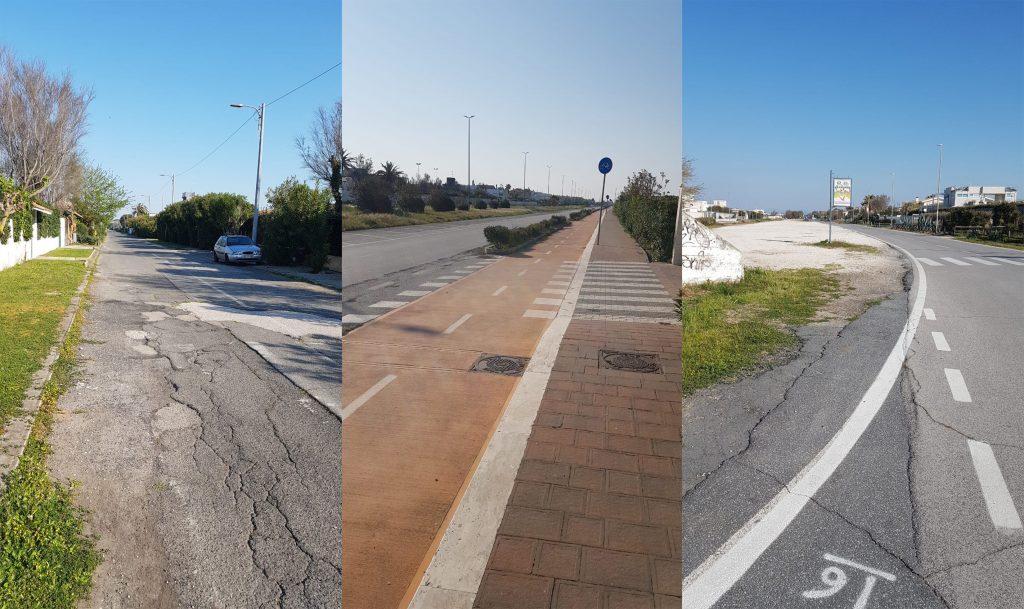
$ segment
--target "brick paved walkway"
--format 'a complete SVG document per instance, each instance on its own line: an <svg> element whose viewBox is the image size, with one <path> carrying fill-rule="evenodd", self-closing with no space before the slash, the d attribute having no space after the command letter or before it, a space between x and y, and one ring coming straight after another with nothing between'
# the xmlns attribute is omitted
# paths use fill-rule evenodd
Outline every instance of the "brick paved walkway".
<svg viewBox="0 0 1024 609"><path fill-rule="evenodd" d="M680 325L574 319L565 335L547 387L474 606L480 608L555 609L679 608L681 588L681 418ZM595 246L591 261L646 261L642 253L609 213L602 230L602 246ZM658 354L662 370L656 374L606 369L599 358L600 349ZM672 276L660 267L656 272L672 295L678 290L665 279Z"/></svg>

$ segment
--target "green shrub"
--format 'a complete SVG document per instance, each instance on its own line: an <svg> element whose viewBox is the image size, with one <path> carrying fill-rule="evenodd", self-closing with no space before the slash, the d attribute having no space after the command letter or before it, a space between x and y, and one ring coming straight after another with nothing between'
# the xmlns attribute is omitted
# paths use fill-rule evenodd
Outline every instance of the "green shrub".
<svg viewBox="0 0 1024 609"><path fill-rule="evenodd" d="M479 200L474 203L474 207L478 209L486 209L488 208L488 204L486 200Z"/></svg>
<svg viewBox="0 0 1024 609"><path fill-rule="evenodd" d="M423 213L425 209L425 203L421 197L417 195L405 195L399 200L398 207L401 210L407 213Z"/></svg>
<svg viewBox="0 0 1024 609"><path fill-rule="evenodd" d="M613 210L624 228L645 251L653 261L667 262L671 256L678 200L673 196L637 196L621 197L613 205Z"/></svg>
<svg viewBox="0 0 1024 609"><path fill-rule="evenodd" d="M355 186L356 204L359 209L367 213L393 213L393 207L391 199L391 186L381 178L377 176L368 176L361 179Z"/></svg>
<svg viewBox="0 0 1024 609"><path fill-rule="evenodd" d="M129 216L125 221L125 227L130 230L132 235L141 238L157 238L157 224L155 216L143 215L138 216Z"/></svg>
<svg viewBox="0 0 1024 609"><path fill-rule="evenodd" d="M582 219L591 214L594 210L587 208L574 211L569 214L569 219L573 221Z"/></svg>
<svg viewBox="0 0 1024 609"><path fill-rule="evenodd" d="M511 242L511 230L505 226L489 226L484 228L484 235L488 242L500 248L506 247Z"/></svg>
<svg viewBox="0 0 1024 609"><path fill-rule="evenodd" d="M455 207L454 201L447 195L441 191L434 191L429 198L429 204L432 209L437 212L444 212L453 211Z"/></svg>
<svg viewBox="0 0 1024 609"><path fill-rule="evenodd" d="M468 211L470 208L470 204L467 202L460 202L456 207L458 210L463 211Z"/></svg>
<svg viewBox="0 0 1024 609"><path fill-rule="evenodd" d="M258 233L258 239L263 249L264 260L272 264L292 265L303 264L308 266L315 272L319 272L324 266L329 250L332 210L331 195L328 189L313 188L291 177L277 187L268 190L267 201L272 207L271 211L260 218L261 229Z"/></svg>
<svg viewBox="0 0 1024 609"><path fill-rule="evenodd" d="M538 238L552 233L569 224L568 218L561 216L554 216L548 219L522 227L509 228L504 226L489 226L484 228L484 235L490 244L500 251L511 249Z"/></svg>
<svg viewBox="0 0 1024 609"><path fill-rule="evenodd" d="M156 215L155 237L161 240L202 249L212 249L214 243L222 234L236 234L252 215L252 207L242 195L230 193L209 193L173 203Z"/></svg>
<svg viewBox="0 0 1024 609"><path fill-rule="evenodd" d="M510 208L511 206L510 201L506 200L501 200L500 203L500 207L503 208Z"/></svg>
<svg viewBox="0 0 1024 609"><path fill-rule="evenodd" d="M501 201L496 199L490 199L492 200L488 201L488 206L493 209L496 209L501 207Z"/></svg>

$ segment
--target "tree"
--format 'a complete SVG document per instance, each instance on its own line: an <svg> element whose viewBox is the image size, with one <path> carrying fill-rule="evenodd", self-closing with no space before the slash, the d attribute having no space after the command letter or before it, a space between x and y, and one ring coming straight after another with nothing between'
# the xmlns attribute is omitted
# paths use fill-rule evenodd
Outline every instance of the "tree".
<svg viewBox="0 0 1024 609"><path fill-rule="evenodd" d="M106 233L106 228L120 210L129 204L129 199L125 190L118 182L116 176L96 165L84 167L82 185L79 193L73 200L74 211L80 215L86 228L84 234L79 230L79 240L88 243L99 243ZM141 203L137 208L142 208L145 216L148 212Z"/></svg>
<svg viewBox="0 0 1024 609"><path fill-rule="evenodd" d="M663 172L656 176L645 169L628 176L626 184L619 195L621 200L626 200L634 198L643 199L649 199L666 194L666 191L669 181ZM684 159L684 171L687 164Z"/></svg>
<svg viewBox="0 0 1024 609"><path fill-rule="evenodd" d="M150 215L147 207L145 204L139 203L133 207L132 211L134 216L145 216Z"/></svg>
<svg viewBox="0 0 1024 609"><path fill-rule="evenodd" d="M328 191L310 187L292 177L277 187L268 190L267 199L273 211L263 230L263 240L267 261L277 264L289 264L302 263L311 267L314 272L319 272L324 266L328 252L330 224L328 220L331 212L330 195Z"/></svg>
<svg viewBox="0 0 1024 609"><path fill-rule="evenodd" d="M316 117L309 129L308 137L300 136L294 141L304 164L313 178L321 180L328 184L336 209L340 215L342 204L341 196L343 171L347 169L351 161L342 146L342 104L339 99L329 111L323 107L319 108Z"/></svg>
<svg viewBox="0 0 1024 609"><path fill-rule="evenodd" d="M681 172L681 195L684 200L693 200L703 192L703 185L693 183L694 175L693 165L691 159L683 158Z"/></svg>
<svg viewBox="0 0 1024 609"><path fill-rule="evenodd" d="M881 195L869 194L864 197L862 204L865 209L870 213L876 213L887 209L890 200L888 195Z"/></svg>
<svg viewBox="0 0 1024 609"><path fill-rule="evenodd" d="M1021 214L1014 203L1000 203L992 207L992 217L993 225L998 225L1010 227L1016 227L1021 221Z"/></svg>
<svg viewBox="0 0 1024 609"><path fill-rule="evenodd" d="M16 188L5 185L0 203L0 226L5 225L9 217L24 207L30 199L39 196L52 204L60 202L73 190L79 142L86 132L87 109L93 94L87 89L76 88L68 73L57 79L49 76L42 62L20 62L7 50L0 47L0 172L11 181Z"/></svg>
<svg viewBox="0 0 1024 609"><path fill-rule="evenodd" d="M400 181L404 179L405 175L394 163L389 161L382 164L382 168L376 173L388 184L394 186Z"/></svg>

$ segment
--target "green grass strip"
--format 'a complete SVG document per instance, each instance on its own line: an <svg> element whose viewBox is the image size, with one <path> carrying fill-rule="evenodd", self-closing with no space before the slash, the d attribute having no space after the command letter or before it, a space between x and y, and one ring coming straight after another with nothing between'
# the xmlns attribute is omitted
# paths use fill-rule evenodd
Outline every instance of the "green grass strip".
<svg viewBox="0 0 1024 609"><path fill-rule="evenodd" d="M825 240L809 244L811 245L828 249L845 249L850 251L854 251L866 253L877 253L879 248L872 246L836 240L830 241Z"/></svg>
<svg viewBox="0 0 1024 609"><path fill-rule="evenodd" d="M814 318L820 308L839 293L839 280L821 269L768 270L755 268L746 270L743 280L736 283L721 283L685 288L682 297L683 343L683 383L684 395L709 386L755 367L767 357L782 349L793 346L797 339L788 328L806 324Z"/></svg>
<svg viewBox="0 0 1024 609"><path fill-rule="evenodd" d="M46 442L53 420L53 413L59 398L75 381L82 308L60 349L59 359L53 365L51 378L44 387L41 406L19 465L5 479L6 487L0 496L0 609L73 609L79 599L86 597L91 587L93 573L101 559L95 539L84 533L85 512L73 502L73 488L52 479L47 472L46 460L50 450Z"/></svg>
<svg viewBox="0 0 1024 609"><path fill-rule="evenodd" d="M31 260L0 272L0 369L0 429L20 408L24 393L31 383L31 377L40 367L57 337L60 322L69 303L86 273L85 265L71 261Z"/></svg>
<svg viewBox="0 0 1024 609"><path fill-rule="evenodd" d="M969 243L979 244L1018 250L1024 250L1024 244L1009 243L1007 242L972 238L966 237L955 237L957 240Z"/></svg>
<svg viewBox="0 0 1024 609"><path fill-rule="evenodd" d="M46 256L55 257L65 257L86 258L90 256L92 252L91 248L86 249L84 248L75 248L61 247L63 248L58 248L47 253Z"/></svg>

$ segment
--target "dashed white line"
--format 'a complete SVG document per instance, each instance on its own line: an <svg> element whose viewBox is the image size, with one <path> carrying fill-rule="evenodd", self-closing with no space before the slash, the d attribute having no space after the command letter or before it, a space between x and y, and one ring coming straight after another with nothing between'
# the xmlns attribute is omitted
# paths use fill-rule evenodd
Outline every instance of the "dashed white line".
<svg viewBox="0 0 1024 609"><path fill-rule="evenodd" d="M447 329L444 330L443 334L451 334L459 327L469 319L472 317L472 314L466 313L456 321L450 325Z"/></svg>
<svg viewBox="0 0 1024 609"><path fill-rule="evenodd" d="M543 260L539 258L538 258L534 260L534 264L539 263Z"/></svg>
<svg viewBox="0 0 1024 609"><path fill-rule="evenodd" d="M523 317L532 318L554 319L557 315L557 311L553 310L540 310L528 309L523 313Z"/></svg>
<svg viewBox="0 0 1024 609"><path fill-rule="evenodd" d="M1016 260L1005 258L999 257L995 257L992 259L1002 262L1013 265L1024 266L1024 262Z"/></svg>
<svg viewBox="0 0 1024 609"><path fill-rule="evenodd" d="M438 279L443 280L457 280L462 278L462 277L455 275L448 275L444 276L438 277Z"/></svg>
<svg viewBox="0 0 1024 609"><path fill-rule="evenodd" d="M550 250L549 250L545 252L544 255L549 255L553 252Z"/></svg>
<svg viewBox="0 0 1024 609"><path fill-rule="evenodd" d="M941 259L949 262L955 265L960 266L971 266L971 264L954 258L948 257L942 257Z"/></svg>
<svg viewBox="0 0 1024 609"><path fill-rule="evenodd" d="M527 270L523 270L518 273L517 272L517 276L521 277L526 274Z"/></svg>
<svg viewBox="0 0 1024 609"><path fill-rule="evenodd" d="M428 290L408 290L402 292L398 294L398 296L415 297L420 297L432 293Z"/></svg>
<svg viewBox="0 0 1024 609"><path fill-rule="evenodd" d="M944 371L953 399L958 402L970 403L972 400L963 376L960 370L946 368Z"/></svg>
<svg viewBox="0 0 1024 609"><path fill-rule="evenodd" d="M369 308L381 308L392 309L400 307L409 303L406 301L379 301L379 302L369 305Z"/></svg>
<svg viewBox="0 0 1024 609"><path fill-rule="evenodd" d="M497 289L492 295L493 296L497 296L499 295L506 290L508 286L504 285Z"/></svg>
<svg viewBox="0 0 1024 609"><path fill-rule="evenodd" d="M561 304L561 299L547 298L534 298L533 304L537 305L558 306Z"/></svg>
<svg viewBox="0 0 1024 609"><path fill-rule="evenodd" d="M990 444L968 439L967 443L978 478L985 503L994 526L1004 532L1013 532L1022 529L1022 522Z"/></svg>
<svg viewBox="0 0 1024 609"><path fill-rule="evenodd" d="M446 282L427 282L419 285L422 287L429 287L433 288L442 287L449 284Z"/></svg>
<svg viewBox="0 0 1024 609"><path fill-rule="evenodd" d="M546 284L550 286L560 287L564 287L568 288L570 284L570 282L566 281L550 281Z"/></svg>
<svg viewBox="0 0 1024 609"><path fill-rule="evenodd" d="M933 309L929 308L924 308L923 310L925 318L930 321L934 321L936 318Z"/></svg>
<svg viewBox="0 0 1024 609"><path fill-rule="evenodd" d="M563 289L543 288L541 291L542 294L549 294L558 295L562 296L566 294L567 290Z"/></svg>
<svg viewBox="0 0 1024 609"><path fill-rule="evenodd" d="M936 349L940 351L950 351L950 347L944 336L943 332L932 331L931 333Z"/></svg>
<svg viewBox="0 0 1024 609"><path fill-rule="evenodd" d="M393 374L388 374L369 389L359 396L348 405L342 408L341 415L342 421L350 416L383 389L398 377Z"/></svg>

